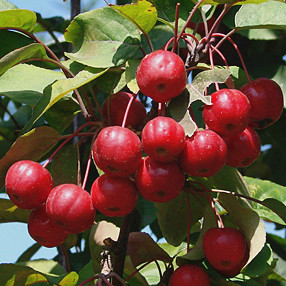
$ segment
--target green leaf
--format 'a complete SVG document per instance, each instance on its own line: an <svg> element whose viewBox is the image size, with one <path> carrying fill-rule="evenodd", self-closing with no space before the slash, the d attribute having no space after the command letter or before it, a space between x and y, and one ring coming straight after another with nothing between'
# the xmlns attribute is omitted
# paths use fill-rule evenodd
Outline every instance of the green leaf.
<svg viewBox="0 0 286 286"><path fill-rule="evenodd" d="M33 58L43 58L47 57L45 48L41 44L35 43L15 50L6 55L0 59L0 76L5 73L8 69L17 64L25 60Z"/></svg>
<svg viewBox="0 0 286 286"><path fill-rule="evenodd" d="M206 104L209 105L211 104L211 100L210 96L205 96L204 92L207 87L212 84L216 82L220 83L224 83L228 79L231 74L232 73L228 70L224 69L216 69L212 70L209 70L200 72L194 79L192 83L191 83L186 86L190 94L190 103L191 103L197 100L200 100Z"/></svg>
<svg viewBox="0 0 286 286"><path fill-rule="evenodd" d="M177 121L184 129L186 136L187 136L191 137L196 130L197 129L197 125L196 124L192 119L189 113L190 97L189 93L187 89L185 89L180 95L171 100L171 101L168 106L168 109L173 119Z"/></svg>
<svg viewBox="0 0 286 286"><path fill-rule="evenodd" d="M65 78L64 74L61 72L54 71L41 68L26 64L21 64L11 68L4 74L0 77L0 94L8 97L17 102L26 104L31 105L35 105L42 96L44 88L53 82L59 79ZM40 79L42 80L35 80L35 78Z"/></svg>
<svg viewBox="0 0 286 286"><path fill-rule="evenodd" d="M96 78L100 76L108 70L106 69L96 69L88 68L80 72L73 78L61 79L46 87L44 91L44 96L39 100L37 104L33 110L33 115L25 127L23 132L27 132L40 117L52 106L70 92L88 83Z"/></svg>
<svg viewBox="0 0 286 286"><path fill-rule="evenodd" d="M33 256L42 246L40 244L36 243L35 243L31 246L21 254L22 255L18 258L16 263L20 262L29 261Z"/></svg>
<svg viewBox="0 0 286 286"><path fill-rule="evenodd" d="M149 2L145 0L139 0L137 3L126 5L121 6L117 5L110 5L112 8L120 12L120 14L127 18L130 21L138 26L143 31L147 34L149 33L152 28L153 28L157 21L157 11L155 7Z"/></svg>
<svg viewBox="0 0 286 286"><path fill-rule="evenodd" d="M171 262L171 257L151 238L149 234L145 233L137 232L131 232L129 235L127 248L127 252L129 255L134 266L135 267L136 267L141 264L152 260L158 260L166 262Z"/></svg>
<svg viewBox="0 0 286 286"><path fill-rule="evenodd" d="M187 237L188 229L188 219L191 227L203 216L202 207L199 201L191 194L189 194L190 207L190 215L188 215L187 195L185 192L181 192L176 198L168 202L164 203L155 203L155 206L158 210L157 215L158 221L161 231L168 243L172 245L176 246L180 245L183 240Z"/></svg>
<svg viewBox="0 0 286 286"><path fill-rule="evenodd" d="M30 211L31 210L25 210L17 207L13 202L8 199L0 199L0 223L11 222L20 222L27 223L29 217Z"/></svg>
<svg viewBox="0 0 286 286"><path fill-rule="evenodd" d="M17 161L22 160L30 160L37 161L41 159L51 148L53 148L60 138L60 136L57 131L51 128L46 126L42 126L34 129L27 133L19 137L11 147L4 157L0 161L0 189L4 186L5 177L8 170L11 165Z"/></svg>
<svg viewBox="0 0 286 286"><path fill-rule="evenodd" d="M244 177L249 186L251 197L263 201L263 205L257 203L253 203L253 207L260 216L265 219L281 224L286 225L286 187L277 184L270 181L252 178L248 177Z"/></svg>
<svg viewBox="0 0 286 286"><path fill-rule="evenodd" d="M238 29L261 28L280 29L286 29L286 7L285 2L281 3L277 1L268 1L258 5L254 4L248 5L243 5L237 13L235 17L235 27Z"/></svg>
<svg viewBox="0 0 286 286"><path fill-rule="evenodd" d="M0 0L0 11L9 10L18 9L16 5L15 7L15 5L11 3L6 0Z"/></svg>
<svg viewBox="0 0 286 286"><path fill-rule="evenodd" d="M19 28L25 30L29 32L33 32L37 19L36 15L33 11L21 9L17 9L13 10L10 10L0 11L0 28L6 28L15 29Z"/></svg>
<svg viewBox="0 0 286 286"><path fill-rule="evenodd" d="M128 88L135 94L139 91L139 87L138 87L136 79L136 75L137 67L139 66L140 62L140 60L128 60L126 64L125 79Z"/></svg>
<svg viewBox="0 0 286 286"><path fill-rule="evenodd" d="M205 0L202 5L209 4L213 5L224 4L233 4L237 5L252 4L258 4L269 1L270 0L244 0L240 1L232 0ZM200 0L192 0L192 1L197 3ZM281 2L284 0L275 0Z"/></svg>
<svg viewBox="0 0 286 286"><path fill-rule="evenodd" d="M75 18L67 29L65 36L66 40L72 43L74 47L73 53L67 53L66 55L70 58L83 64L94 67L110 67L124 64L127 60L132 59L135 55L140 45L140 30L132 23L110 7L105 7L81 14Z"/></svg>
<svg viewBox="0 0 286 286"><path fill-rule="evenodd" d="M57 186L61 184L74 184L79 185L81 180L80 175L79 156L78 151L79 153L78 147L75 143L70 145L65 145L53 159L50 165L49 170L53 178L54 186Z"/></svg>
<svg viewBox="0 0 286 286"><path fill-rule="evenodd" d="M242 206L241 202L234 196L230 194L221 193L219 196L219 202L228 213L236 226L237 226L244 236L247 242L250 249L250 254L248 262L252 261L255 256L261 251L264 246L266 239L265 227L262 221L256 212L250 208Z"/></svg>

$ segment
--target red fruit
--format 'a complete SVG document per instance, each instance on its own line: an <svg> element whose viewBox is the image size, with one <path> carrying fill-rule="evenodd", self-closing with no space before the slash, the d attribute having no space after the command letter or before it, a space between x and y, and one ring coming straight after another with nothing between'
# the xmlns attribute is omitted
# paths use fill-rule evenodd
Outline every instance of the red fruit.
<svg viewBox="0 0 286 286"><path fill-rule="evenodd" d="M129 129L118 126L105 127L100 133L99 133L92 150L93 154L93 158L98 167L106 173L112 176L127 177L136 171L139 167L142 156L141 144L140 140L136 134Z"/></svg>
<svg viewBox="0 0 286 286"><path fill-rule="evenodd" d="M103 214L107 216L113 217L124 216L128 214L135 208L138 198L138 192L135 183L130 180L129 178L111 177L105 174L96 179L93 184L91 190L91 194L94 207L98 210Z"/></svg>
<svg viewBox="0 0 286 286"><path fill-rule="evenodd" d="M102 106L103 117L104 121L110 125L117 125L121 126L125 113L128 104L130 99L133 95L129 93L125 92L118 92L118 93L108 96L104 102ZM146 116L146 110L143 104L136 98L132 103L127 117L125 126L127 127L131 126L135 129L139 127L139 126L143 121Z"/></svg>
<svg viewBox="0 0 286 286"><path fill-rule="evenodd" d="M236 229L228 227L223 228L212 228L207 231L204 235L202 244L205 255L210 264L216 269L222 271L231 271L240 265L245 256L245 252L247 251L248 247L244 238L242 234Z"/></svg>
<svg viewBox="0 0 286 286"><path fill-rule="evenodd" d="M221 169L224 165L226 161L227 152L227 148L225 143L223 139L217 134L211 130L197 130L192 137L186 137L186 145L180 155L178 159L179 164L184 172L192 176L209 177L213 175Z"/></svg>
<svg viewBox="0 0 286 286"><path fill-rule="evenodd" d="M142 132L142 143L144 151L153 159L162 162L169 162L174 161L183 149L185 145L185 133L183 127L173 119L168 117L157 117L147 123Z"/></svg>
<svg viewBox="0 0 286 286"><path fill-rule="evenodd" d="M154 100L158 102L166 102L175 97L179 95L184 89L186 85L187 81L187 76L183 60L177 55L175 53L163 50L158 50L145 56L138 67L136 75L137 83L142 93L150 97Z"/></svg>
<svg viewBox="0 0 286 286"><path fill-rule="evenodd" d="M183 173L176 161L165 163L160 162L153 160L149 157L146 157L142 159L140 168L138 170L135 175L135 182L137 187L141 194L146 200L154 202L165 202L169 201L173 199L179 194L183 187L185 178Z"/></svg>
<svg viewBox="0 0 286 286"><path fill-rule="evenodd" d="M49 217L46 212L46 208L45 203L38 208L31 211L28 222L28 231L31 237L40 244L46 247L53 247L58 246L63 243L66 238L68 234L67 232L60 229L57 226Z"/></svg>
<svg viewBox="0 0 286 286"><path fill-rule="evenodd" d="M63 229L71 233L79 233L84 231L90 228L94 222L95 210L93 206L91 197L89 193L78 186L73 184L63 184L54 188L50 193L47 199L46 206L46 210L49 217L55 221L55 223Z"/></svg>
<svg viewBox="0 0 286 286"><path fill-rule="evenodd" d="M240 273L242 269L246 264L248 262L249 256L249 252L248 247L245 253L244 257L240 263L235 267L233 269L227 270L218 270L219 273L223 276L227 278L231 278L236 276Z"/></svg>
<svg viewBox="0 0 286 286"><path fill-rule="evenodd" d="M251 127L259 129L265 128L271 125L277 121L280 117L283 110L283 94L281 89L279 85L274 81L270 79L266 78L258 78L247 84L242 87L241 90L248 98L250 102L251 107L250 116L250 121L249 123Z"/></svg>
<svg viewBox="0 0 286 286"><path fill-rule="evenodd" d="M228 152L227 155L227 159L226 164L233 167L244 167L249 165L257 159L260 153L260 138L258 134L255 130L250 127L248 127L241 133L235 136L231 137L225 137L224 139L227 145Z"/></svg>
<svg viewBox="0 0 286 286"><path fill-rule="evenodd" d="M169 286L209 286L210 284L210 279L208 275L205 271L204 269L197 265L191 264L186 264L177 268L172 275L169 282Z"/></svg>
<svg viewBox="0 0 286 286"><path fill-rule="evenodd" d="M5 182L5 187L8 195L13 202L19 207L25 209L31 209L39 207L43 203L45 202L49 194L53 187L53 183L52 178L49 172L40 164L36 162L28 160L23 160L15 163L10 167L6 175Z"/></svg>
<svg viewBox="0 0 286 286"><path fill-rule="evenodd" d="M205 122L209 128L217 133L222 136L232 136L236 135L240 133L247 127L249 119L250 108L250 104L248 99L241 91L234 89L221 89L221 90L214 92L211 96L212 105L204 105L203 116Z"/></svg>

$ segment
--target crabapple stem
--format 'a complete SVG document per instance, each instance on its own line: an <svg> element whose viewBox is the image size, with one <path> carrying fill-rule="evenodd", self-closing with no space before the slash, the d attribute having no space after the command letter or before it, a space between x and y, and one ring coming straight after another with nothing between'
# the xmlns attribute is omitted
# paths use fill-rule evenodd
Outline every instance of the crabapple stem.
<svg viewBox="0 0 286 286"><path fill-rule="evenodd" d="M46 167L51 161L57 153L61 150L63 146L78 134L81 130L87 126L93 125L97 125L96 124L95 122L88 122L84 124L80 127L71 135L63 142L59 145L59 146L52 154L49 158L43 165L44 168L46 168Z"/></svg>
<svg viewBox="0 0 286 286"><path fill-rule="evenodd" d="M218 49L214 46L211 44L211 48L219 55L225 64L226 68L229 69L229 66L227 61L223 54L221 53L219 49Z"/></svg>
<svg viewBox="0 0 286 286"><path fill-rule="evenodd" d="M224 38L222 39L227 39L233 46L237 52L246 75L248 82L252 81L251 80L247 69L243 58L241 53L238 47L234 41L228 36L220 33L214 33L213 35L214 37L219 36ZM221 43L219 42L216 47Z"/></svg>
<svg viewBox="0 0 286 286"><path fill-rule="evenodd" d="M209 53L209 57L211 65L211 69L212 67L213 71L215 67L214 66L213 56L210 46L208 49ZM219 85L216 81L215 83L215 85L217 92L219 89Z"/></svg>
<svg viewBox="0 0 286 286"><path fill-rule="evenodd" d="M133 94L129 101L127 106L126 109L123 119L121 128L122 127L124 128L126 124L126 122L128 115L129 111L134 100L136 99L137 95L138 94Z"/></svg>
<svg viewBox="0 0 286 286"><path fill-rule="evenodd" d="M177 3L176 7L175 20L175 24L174 37L174 41L173 46L171 51L174 52L179 41L178 37L177 39L178 31L178 25L179 15L180 3Z"/></svg>
<svg viewBox="0 0 286 286"><path fill-rule="evenodd" d="M59 246L59 250L62 254L64 258L64 262L65 268L68 274L70 271L70 265L68 256L66 248L63 243Z"/></svg>
<svg viewBox="0 0 286 286"><path fill-rule="evenodd" d="M187 232L188 230L187 237L187 253L189 253L190 249L190 235L191 223L190 224L191 217L191 211L190 202L189 193L187 192L185 192L187 196L187 207L188 217L188 221Z"/></svg>
<svg viewBox="0 0 286 286"><path fill-rule="evenodd" d="M94 281L94 280L98 279L99 275L98 273L97 275L95 275L89 278L78 285L79 286L83 286L90 282Z"/></svg>

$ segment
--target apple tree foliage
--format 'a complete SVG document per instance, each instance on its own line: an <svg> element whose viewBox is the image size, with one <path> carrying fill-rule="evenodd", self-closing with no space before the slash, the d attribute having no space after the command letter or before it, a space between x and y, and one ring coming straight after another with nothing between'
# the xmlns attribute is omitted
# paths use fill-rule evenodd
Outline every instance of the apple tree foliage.
<svg viewBox="0 0 286 286"><path fill-rule="evenodd" d="M47 159L59 143L87 120L89 113L100 120L99 107L108 95L126 88L135 93L139 91L134 74L143 56L142 51L149 54L151 45L156 50L161 48L174 36L176 4L181 3L177 19L179 32L185 24L191 10L198 1L182 0L139 0L127 5L111 5L80 14L71 22L60 17L44 18L32 11L17 8L6 0L0 0L0 174L1 192L5 192L4 181L7 170L14 162L25 159L41 162ZM222 216L226 225L239 227L250 247L250 257L247 265L237 277L227 279L215 272L209 264L205 263L202 248L202 236L207 229L215 225L213 212L208 202L197 195L183 193L168 203L153 203L140 199L134 212L126 250L123 277L133 276L128 280L128 285L164 285L165 270L171 265L175 267L187 261L203 262L211 278L212 285L286 285L286 239L272 234L267 234L262 220L274 223L277 229L286 229L286 115L284 111L279 121L265 130L259 131L263 148L257 161L246 168L236 169L226 166L211 178L194 178L204 187L213 190ZM279 84L286 96L286 1L248 0L241 1L227 0L205 0L193 16L192 21L197 22L211 18L224 5L232 5L220 24L220 32L226 34L234 29L232 38L239 48L252 78L265 77L273 79ZM0 285L79 285L88 279L101 272L102 251L112 247L108 240L116 241L121 230L127 227L121 218L108 218L98 213L95 224L89 231L76 235L70 235L65 242L66 257L61 250L53 260L33 260L32 256L42 247L37 243L26 249L14 264L0 264ZM188 84L186 93L170 102L167 112L184 126L187 135L194 133L194 125L186 110L191 103L198 125L202 121L200 108L203 103L209 104L209 98L203 95L205 88L212 90L215 82L238 88L248 82L241 63L234 48L227 42L220 47L229 64L228 70L219 57L214 57L215 69L210 70L208 63L199 58L193 62L207 71L193 70L193 81ZM91 142L85 137L78 137L61 149L48 167L56 185L64 183L79 183L85 172ZM2 198L0 202L0 223L27 222L29 211L17 208L10 200ZM38 38L39 32L50 32L54 40L49 44L42 43ZM97 168L91 166L87 184L87 191L98 174ZM159 243L148 234L139 231L149 226ZM190 228L191 250L186 252L187 233ZM140 100L150 109L152 104L141 94ZM186 46L180 42L182 57ZM127 4L129 1L118 1L118 4ZM193 33L188 27L187 32Z"/></svg>

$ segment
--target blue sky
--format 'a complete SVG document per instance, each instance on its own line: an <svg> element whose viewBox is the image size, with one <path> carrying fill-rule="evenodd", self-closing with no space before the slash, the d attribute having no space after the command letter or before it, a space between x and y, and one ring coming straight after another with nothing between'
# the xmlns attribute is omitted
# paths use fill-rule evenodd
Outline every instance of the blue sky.
<svg viewBox="0 0 286 286"><path fill-rule="evenodd" d="M2 223L0 226L0 235L1 239L0 248L0 263L14 263L21 254L25 250L36 242L29 236L27 229L27 225L22 223ZM43 17L62 16L68 19L69 15L69 1L65 2L62 0L24 0L11 0L9 1L20 8L32 10L40 13ZM54 248L49 249L49 248L42 247L36 254L33 258L43 258L50 259L54 257L57 253L56 249ZM285 237L285 231L276 232L273 225L268 223L266 228L268 232L275 233L284 237ZM98 1L94 9L105 5L104 1L100 0L102 1ZM91 1L86 0L82 0L83 7ZM0 194L1 199L8 197L4 194ZM114 1L109 1L109 3L113 3L116 1L112 0Z"/></svg>

